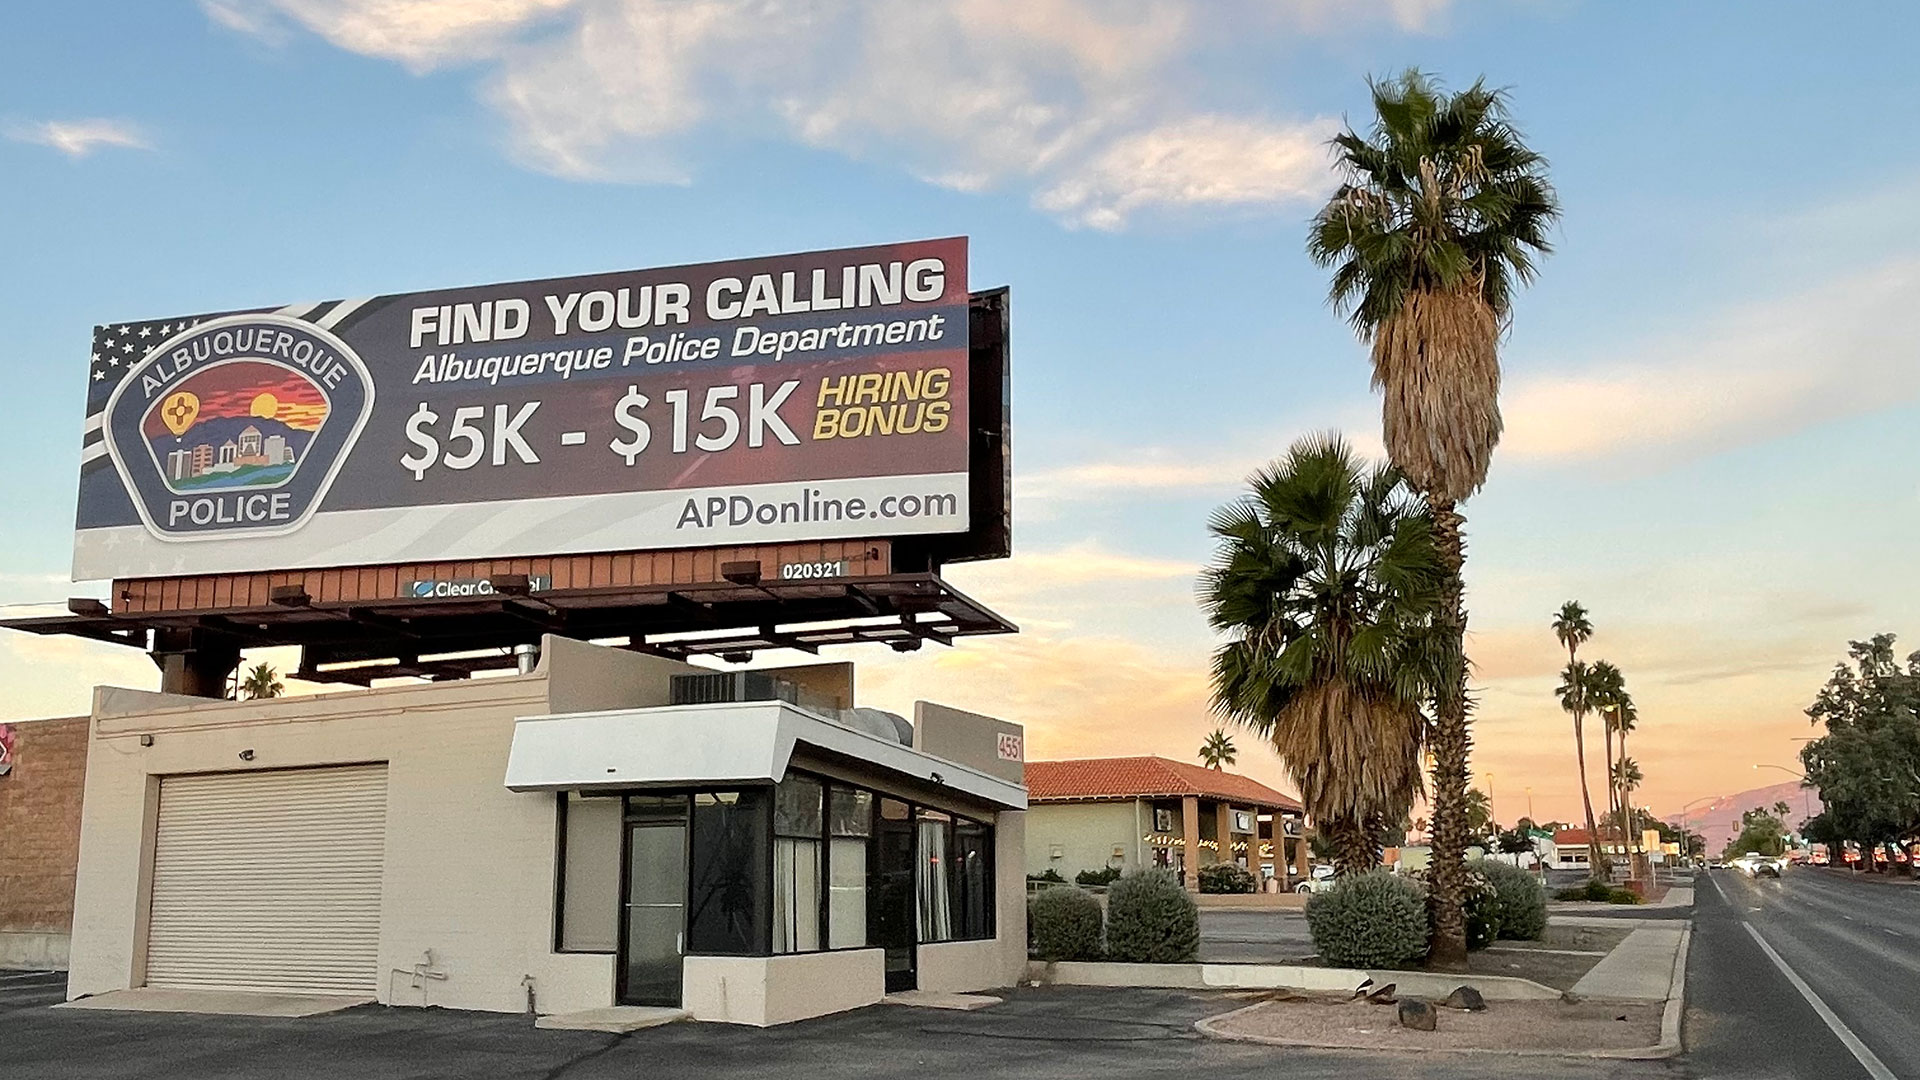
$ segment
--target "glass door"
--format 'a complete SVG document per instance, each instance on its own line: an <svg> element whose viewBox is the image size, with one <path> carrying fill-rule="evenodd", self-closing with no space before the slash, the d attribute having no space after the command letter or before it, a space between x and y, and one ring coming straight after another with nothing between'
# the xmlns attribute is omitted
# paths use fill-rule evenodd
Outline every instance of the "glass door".
<svg viewBox="0 0 1920 1080"><path fill-rule="evenodd" d="M895 799L881 798L874 825L869 873L869 945L882 947L885 952L885 986L888 993L916 989L916 836L908 805Z"/></svg>
<svg viewBox="0 0 1920 1080"><path fill-rule="evenodd" d="M685 942L685 901L687 889L687 838L686 805L684 797L661 799L637 797L630 799L626 832L626 867L618 997L623 1004L679 1006L682 994L682 960Z"/></svg>

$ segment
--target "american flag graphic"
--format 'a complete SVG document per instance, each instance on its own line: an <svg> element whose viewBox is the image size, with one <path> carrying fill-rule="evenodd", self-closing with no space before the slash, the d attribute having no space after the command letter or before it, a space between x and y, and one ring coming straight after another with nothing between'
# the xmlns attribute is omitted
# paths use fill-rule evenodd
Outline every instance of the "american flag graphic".
<svg viewBox="0 0 1920 1080"><path fill-rule="evenodd" d="M87 413L83 432L82 475L109 466L103 432L104 411L108 401L118 385L145 365L158 347L172 337L206 321L228 315L270 312L304 320L327 330L339 330L373 298L364 298L294 305L273 309L263 308L97 326L94 330L89 370Z"/></svg>

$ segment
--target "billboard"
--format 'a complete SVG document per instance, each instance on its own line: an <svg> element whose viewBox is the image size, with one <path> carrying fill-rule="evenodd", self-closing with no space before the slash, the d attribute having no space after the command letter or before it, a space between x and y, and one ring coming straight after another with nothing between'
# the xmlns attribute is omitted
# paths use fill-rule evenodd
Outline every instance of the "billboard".
<svg viewBox="0 0 1920 1080"><path fill-rule="evenodd" d="M967 532L969 525L969 306L966 238L947 239L117 324L95 328L72 571L75 579L126 578Z"/></svg>

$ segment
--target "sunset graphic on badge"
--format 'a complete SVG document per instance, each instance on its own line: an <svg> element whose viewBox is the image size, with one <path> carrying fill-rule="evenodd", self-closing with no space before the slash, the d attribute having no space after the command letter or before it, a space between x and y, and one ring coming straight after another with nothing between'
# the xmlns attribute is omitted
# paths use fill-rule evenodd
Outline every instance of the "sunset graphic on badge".
<svg viewBox="0 0 1920 1080"><path fill-rule="evenodd" d="M208 368L181 381L144 418L141 428L169 490L182 494L212 490L277 488L289 481L299 467L307 447L326 420L330 409L325 394L303 372L275 363L245 359Z"/></svg>

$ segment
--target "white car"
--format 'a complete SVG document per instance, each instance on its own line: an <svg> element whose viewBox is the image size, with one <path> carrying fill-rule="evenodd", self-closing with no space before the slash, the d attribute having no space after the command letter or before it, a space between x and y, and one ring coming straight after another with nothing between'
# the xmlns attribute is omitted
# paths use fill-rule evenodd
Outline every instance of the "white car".
<svg viewBox="0 0 1920 1080"><path fill-rule="evenodd" d="M1731 867L1751 878L1757 878L1763 876L1780 877L1784 860L1779 858L1765 856L1757 852L1749 852L1730 863Z"/></svg>
<svg viewBox="0 0 1920 1080"><path fill-rule="evenodd" d="M1334 886L1334 867L1322 864L1312 867L1309 878L1296 884L1293 890L1298 894L1308 894L1329 891Z"/></svg>

